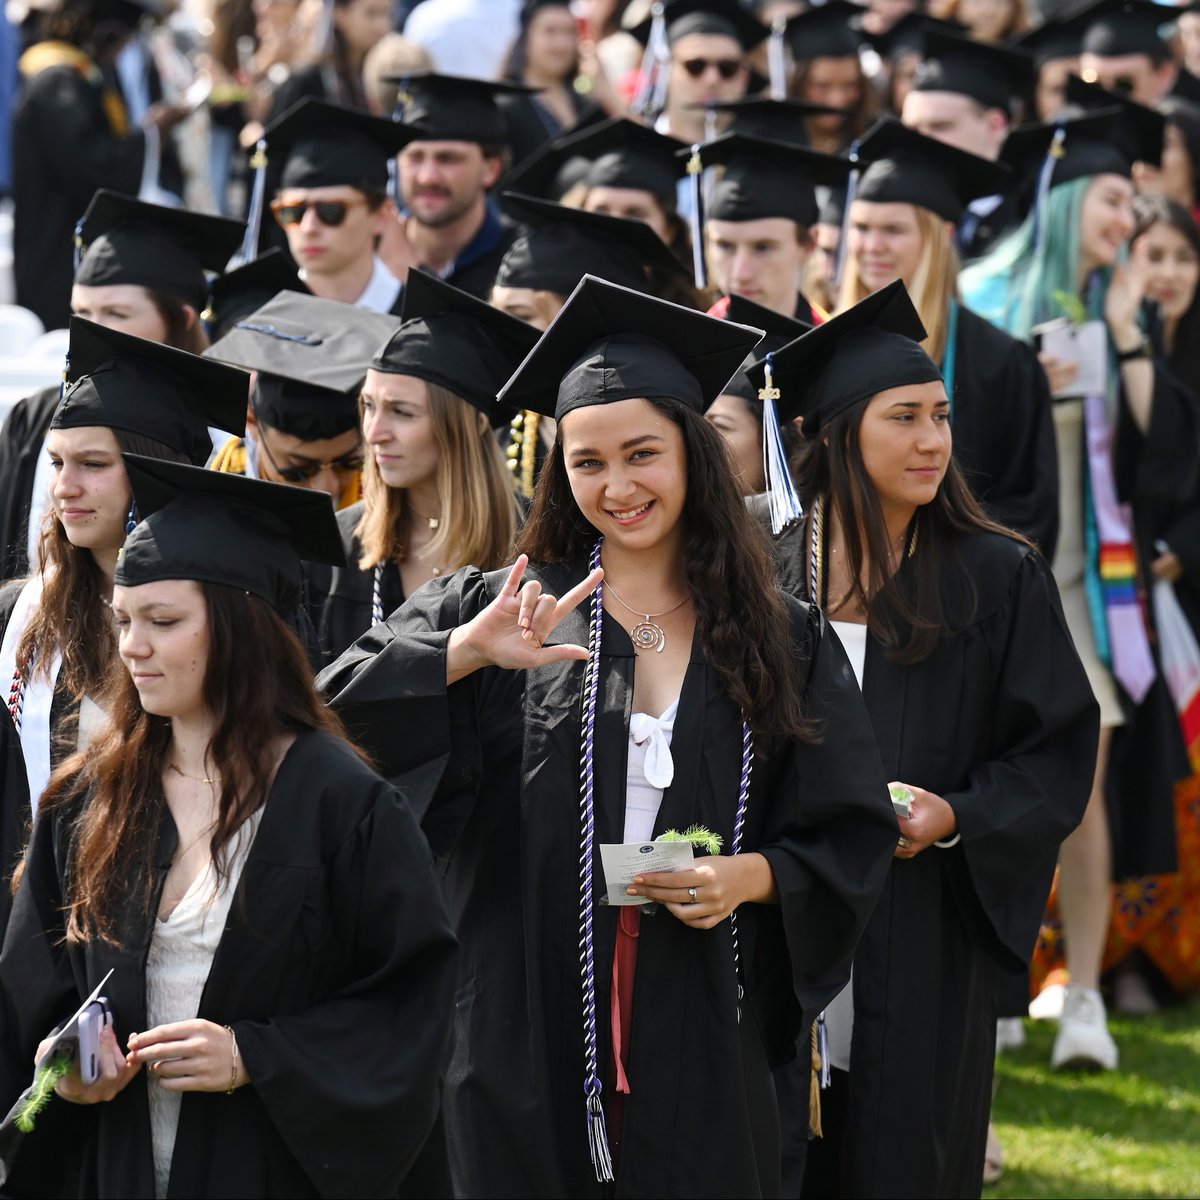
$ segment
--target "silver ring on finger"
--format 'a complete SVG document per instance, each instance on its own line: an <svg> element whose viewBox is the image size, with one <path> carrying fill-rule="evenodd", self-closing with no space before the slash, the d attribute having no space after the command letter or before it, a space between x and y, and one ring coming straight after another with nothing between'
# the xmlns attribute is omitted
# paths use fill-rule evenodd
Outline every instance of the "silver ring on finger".
<svg viewBox="0 0 1200 1200"><path fill-rule="evenodd" d="M696 887L690 887L687 889L689 898L688 903L694 905L697 901L697 891Z"/></svg>

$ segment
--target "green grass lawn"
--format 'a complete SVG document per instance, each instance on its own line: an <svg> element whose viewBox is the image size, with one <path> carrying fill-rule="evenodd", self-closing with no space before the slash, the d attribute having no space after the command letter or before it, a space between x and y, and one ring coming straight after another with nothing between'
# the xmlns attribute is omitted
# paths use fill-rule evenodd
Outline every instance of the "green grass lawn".
<svg viewBox="0 0 1200 1200"><path fill-rule="evenodd" d="M1120 1071L1088 1075L1051 1072L1048 1062L1056 1026L1048 1022L1026 1021L1027 1044L1019 1050L1003 1054L997 1064L998 1087L992 1114L1005 1151L1005 1174L998 1184L984 1193L989 1197L1200 1197L1200 1001L1148 1018L1111 1017L1110 1027L1121 1051Z"/></svg>

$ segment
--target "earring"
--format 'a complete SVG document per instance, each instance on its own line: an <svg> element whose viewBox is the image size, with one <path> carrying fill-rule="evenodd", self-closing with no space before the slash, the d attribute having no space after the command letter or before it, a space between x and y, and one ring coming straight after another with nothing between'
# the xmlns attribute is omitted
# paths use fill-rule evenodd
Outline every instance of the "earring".
<svg viewBox="0 0 1200 1200"><path fill-rule="evenodd" d="M125 532L127 536L132 533L137 524L137 518L136 503L132 500L131 502L125 527Z"/></svg>

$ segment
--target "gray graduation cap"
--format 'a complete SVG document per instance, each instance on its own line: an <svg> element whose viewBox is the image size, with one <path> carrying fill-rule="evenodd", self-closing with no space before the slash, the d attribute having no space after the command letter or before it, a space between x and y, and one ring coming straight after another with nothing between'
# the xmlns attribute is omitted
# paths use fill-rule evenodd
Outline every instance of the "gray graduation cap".
<svg viewBox="0 0 1200 1200"><path fill-rule="evenodd" d="M111 329L75 316L70 319L69 363L63 397L50 423L53 429L101 426L146 436L184 454L198 466L206 462L212 448L209 425L236 433L244 432L249 383L247 372L145 339Z"/></svg>
<svg viewBox="0 0 1200 1200"><path fill-rule="evenodd" d="M118 560L113 581L127 588L152 582L182 579L222 585L253 593L285 615L297 609L302 597L301 560L345 567L345 555L332 503L324 492L125 454L124 460L141 522L129 533Z"/></svg>
<svg viewBox="0 0 1200 1200"><path fill-rule="evenodd" d="M257 373L254 406L255 417L267 425L306 441L333 438L358 425L357 395L377 347L401 325L396 317L301 293L282 292L254 312L234 323L233 329L206 350L204 358L231 363Z"/></svg>
<svg viewBox="0 0 1200 1200"><path fill-rule="evenodd" d="M557 419L578 408L635 398L676 400L701 413L713 402L759 340L761 331L718 319L588 275L583 278L541 338L498 395L498 401L516 409L530 409Z"/></svg>
<svg viewBox="0 0 1200 1200"><path fill-rule="evenodd" d="M668 44L673 45L681 38L694 34L724 35L736 40L747 52L769 37L770 30L737 0L672 0L664 6L663 16ZM648 16L628 31L644 46L649 43L654 22L653 16Z"/></svg>

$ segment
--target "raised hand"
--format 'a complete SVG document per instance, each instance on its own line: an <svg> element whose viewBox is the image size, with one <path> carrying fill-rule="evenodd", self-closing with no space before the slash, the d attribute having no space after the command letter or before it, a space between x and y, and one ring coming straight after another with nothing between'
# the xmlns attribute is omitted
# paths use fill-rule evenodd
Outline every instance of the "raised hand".
<svg viewBox="0 0 1200 1200"><path fill-rule="evenodd" d="M569 660L586 660L587 647L571 644L544 646L545 640L569 613L591 594L604 577L599 567L560 599L544 591L536 579L522 584L529 558L521 554L514 564L498 596L472 620L451 633L447 651L447 683L453 683L481 667L492 666L518 670Z"/></svg>

